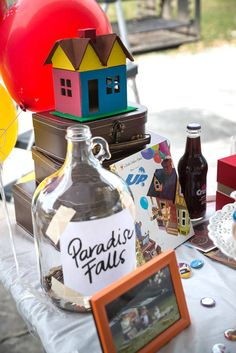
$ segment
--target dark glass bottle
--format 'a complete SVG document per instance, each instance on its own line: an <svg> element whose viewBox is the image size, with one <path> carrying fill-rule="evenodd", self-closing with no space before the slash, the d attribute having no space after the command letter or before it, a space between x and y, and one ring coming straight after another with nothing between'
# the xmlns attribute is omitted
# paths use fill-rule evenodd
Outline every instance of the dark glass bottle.
<svg viewBox="0 0 236 353"><path fill-rule="evenodd" d="M200 138L201 132L201 125L197 123L191 123L187 125L187 137L185 150L184 154L179 161L178 166L178 171L181 188L185 198L191 220L197 220L203 218L206 212L206 182L208 167L207 161L202 154L201 149L201 142Z"/></svg>

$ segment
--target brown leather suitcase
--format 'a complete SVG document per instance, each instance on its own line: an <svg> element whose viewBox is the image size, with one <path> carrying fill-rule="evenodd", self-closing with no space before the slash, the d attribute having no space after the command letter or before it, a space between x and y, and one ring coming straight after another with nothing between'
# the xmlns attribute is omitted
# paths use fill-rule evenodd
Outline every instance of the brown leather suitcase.
<svg viewBox="0 0 236 353"><path fill-rule="evenodd" d="M41 152L36 146L32 147L32 157L34 161L35 169L35 176L37 184L41 182L47 177L55 172L61 167L63 162ZM106 160L103 162L103 166L108 169L110 165L132 154L137 152L137 150L129 150L127 154L118 155L114 154L110 160Z"/></svg>
<svg viewBox="0 0 236 353"><path fill-rule="evenodd" d="M109 145L112 156L121 158L140 150L146 146L150 141L150 135L146 134L145 127L147 120L147 108L141 105L131 103L138 109L134 111L123 114L84 123L90 127L93 137L100 136L106 139ZM76 124L80 124L78 122L53 115L48 111L37 113L33 113L33 123L35 135L35 143L37 150L60 161L64 161L67 146L65 136L67 127Z"/></svg>
<svg viewBox="0 0 236 353"><path fill-rule="evenodd" d="M33 228L32 221L31 208L31 204L34 192L36 188L36 184L35 180L31 180L31 181L23 183L15 184L13 187L13 193L14 203L15 209L16 223L26 231L29 235L33 236Z"/></svg>
<svg viewBox="0 0 236 353"><path fill-rule="evenodd" d="M34 146L32 148L32 157L34 162L35 170L35 175L36 183L38 184L42 182L45 178L51 175L59 169L62 165L62 161L57 160L50 156L43 153Z"/></svg>

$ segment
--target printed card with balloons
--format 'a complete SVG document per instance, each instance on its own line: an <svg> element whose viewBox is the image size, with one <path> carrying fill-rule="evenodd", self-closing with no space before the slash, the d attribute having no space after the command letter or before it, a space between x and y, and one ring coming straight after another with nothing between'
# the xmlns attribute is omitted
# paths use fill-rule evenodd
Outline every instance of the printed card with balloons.
<svg viewBox="0 0 236 353"><path fill-rule="evenodd" d="M184 198L181 192L179 181L172 160L168 141L159 135L159 142L148 148L132 155L112 165L112 170L122 177L129 186L133 194L136 207L136 233L144 259L147 261L161 252L170 249L174 249L193 235L193 232Z"/></svg>

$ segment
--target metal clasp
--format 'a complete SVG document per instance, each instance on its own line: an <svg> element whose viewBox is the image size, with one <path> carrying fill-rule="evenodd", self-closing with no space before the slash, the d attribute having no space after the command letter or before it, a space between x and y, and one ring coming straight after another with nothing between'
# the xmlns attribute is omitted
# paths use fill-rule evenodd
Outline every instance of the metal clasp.
<svg viewBox="0 0 236 353"><path fill-rule="evenodd" d="M111 135L114 142L117 143L119 142L121 135L124 131L124 129L125 125L121 122L118 120L114 122L112 126Z"/></svg>

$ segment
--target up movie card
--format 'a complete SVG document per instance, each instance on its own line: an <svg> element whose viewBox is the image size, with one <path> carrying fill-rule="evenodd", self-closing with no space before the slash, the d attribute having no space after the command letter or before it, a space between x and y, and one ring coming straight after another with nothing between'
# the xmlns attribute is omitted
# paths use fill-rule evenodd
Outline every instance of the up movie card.
<svg viewBox="0 0 236 353"><path fill-rule="evenodd" d="M186 205L180 186L176 171L173 165L168 142L165 138L159 136L156 144L132 155L112 165L111 169L125 180L129 186L133 194L136 207L136 219L135 228L141 251L145 261L148 261L159 253L168 249L174 249L191 237L193 232Z"/></svg>

